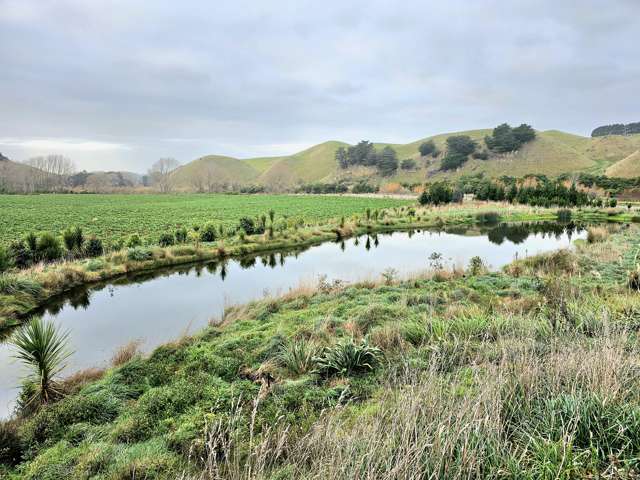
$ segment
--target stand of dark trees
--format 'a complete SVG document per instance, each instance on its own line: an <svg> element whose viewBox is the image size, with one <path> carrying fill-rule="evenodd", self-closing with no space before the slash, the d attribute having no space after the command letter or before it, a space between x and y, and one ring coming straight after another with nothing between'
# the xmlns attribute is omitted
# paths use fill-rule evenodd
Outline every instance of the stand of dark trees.
<svg viewBox="0 0 640 480"><path fill-rule="evenodd" d="M440 204L460 201L465 193L474 195L476 199L484 201L507 201L511 203L515 203L547 207L555 206L563 207L603 206L604 200L594 195L578 189L575 182L568 188L561 179L550 180L543 176L538 176L536 186L524 186L516 179L512 177L503 177L498 181L475 176L476 177L463 177L455 183L451 183L445 180L429 184L419 199L421 204Z"/></svg>
<svg viewBox="0 0 640 480"><path fill-rule="evenodd" d="M344 169L355 165L370 166L376 167L382 176L391 176L397 171L399 163L395 150L389 146L384 147L382 150L378 151L371 142L364 140L355 145L347 148L341 147L336 150L335 154L335 158L341 168Z"/></svg>
<svg viewBox="0 0 640 480"><path fill-rule="evenodd" d="M524 124L513 128L505 122L493 129L492 136L485 136L485 143L490 150L499 153L506 153L516 151L524 144L535 139L536 134L534 130L530 125Z"/></svg>
<svg viewBox="0 0 640 480"><path fill-rule="evenodd" d="M622 124L614 124L596 127L591 134L592 137L597 137L611 135L623 135L640 134L640 122L634 122L636 123Z"/></svg>

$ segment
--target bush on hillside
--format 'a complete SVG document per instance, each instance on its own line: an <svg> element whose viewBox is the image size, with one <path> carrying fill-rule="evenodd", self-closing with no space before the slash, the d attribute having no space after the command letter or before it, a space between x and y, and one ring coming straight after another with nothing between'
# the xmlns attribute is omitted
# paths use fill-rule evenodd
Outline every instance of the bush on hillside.
<svg viewBox="0 0 640 480"><path fill-rule="evenodd" d="M401 169L406 170L412 170L416 169L417 165L415 160L411 159L403 159L400 165Z"/></svg>
<svg viewBox="0 0 640 480"><path fill-rule="evenodd" d="M422 143L419 147L419 151L421 156L424 157L431 155L435 156L436 155L432 155L437 152L437 148L433 140L429 140L427 141Z"/></svg>

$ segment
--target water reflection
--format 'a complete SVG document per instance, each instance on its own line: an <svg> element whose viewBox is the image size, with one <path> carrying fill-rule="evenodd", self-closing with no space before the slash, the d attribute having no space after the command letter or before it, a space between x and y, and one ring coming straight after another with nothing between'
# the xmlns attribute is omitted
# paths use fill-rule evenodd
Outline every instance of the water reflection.
<svg viewBox="0 0 640 480"><path fill-rule="evenodd" d="M190 325L193 331L206 325L210 317L219 315L226 306L260 298L267 292L274 294L283 293L303 282L317 282L320 275L326 276L327 281L342 280L346 282L377 277L391 267L403 275L428 268L436 261L466 266L472 256L480 256L485 264L497 269L515 258L569 246L575 237L584 234L581 227L573 224L534 223L523 225L500 225L427 231L417 229L405 232L369 234L312 247L250 255L241 258L187 265L130 275L106 283L77 288L49 301L39 313L71 332L72 347L75 352L66 373L89 366L97 366L109 359L116 348L134 339L143 339L146 350L176 338ZM0 344L0 417L6 414L6 407L15 397L19 376L15 365L11 365L7 347Z"/></svg>
<svg viewBox="0 0 640 480"><path fill-rule="evenodd" d="M133 274L113 281L107 284L96 284L89 287L79 287L52 299L41 309L34 313L57 316L66 305L75 310L87 310L91 304L92 295L106 288L110 290L110 296L113 296L114 286L141 284L158 278L176 275L202 277L204 270L210 275L218 275L221 281L226 281L228 274L228 263L233 262L242 270L253 270L259 261L262 266L271 269L285 266L287 258L297 259L300 253L314 247L309 247L290 251L272 252L265 254L248 255L235 260L226 260L164 268L156 271ZM570 242L575 236L585 232L585 227L571 222L564 224L545 222L514 224L503 223L496 226L473 229L457 227L430 231L429 235L438 234L459 235L468 237L485 236L490 243L499 246L507 242L517 245L523 244L531 235L543 239L553 239L557 241L564 237ZM366 234L347 241L342 239L336 242L341 252L347 252L349 242L352 248L360 247L362 240L366 251L379 248L382 243L379 238L397 236L398 232L383 232L376 234ZM404 231L407 238L412 239L414 235L422 233L422 229ZM424 266L431 266L430 261L425 261Z"/></svg>

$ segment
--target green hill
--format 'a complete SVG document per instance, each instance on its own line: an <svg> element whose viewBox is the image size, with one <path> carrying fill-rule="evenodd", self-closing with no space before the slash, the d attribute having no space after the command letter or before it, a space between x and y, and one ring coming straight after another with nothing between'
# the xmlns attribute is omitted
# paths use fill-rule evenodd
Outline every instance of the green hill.
<svg viewBox="0 0 640 480"><path fill-rule="evenodd" d="M246 162L230 157L214 155L209 155L198 159L178 168L173 174L173 180L176 188L185 190L208 191L216 190L225 185L240 185L255 184L258 176L258 170Z"/></svg>
<svg viewBox="0 0 640 480"><path fill-rule="evenodd" d="M395 175L390 177L380 177L375 169L360 166L343 170L339 169L334 157L337 148L349 145L343 142L329 141L289 156L240 159L218 156L205 156L178 169L174 175L178 189L192 189L202 183L202 178L213 178L216 185L261 185L271 190L289 189L304 183L366 180L373 183L401 182L418 183L431 178L455 177L460 175L482 173L495 178L502 175L521 176L528 174L543 174L554 176L564 173L585 172L600 174L623 171L622 176L640 175L640 166L634 167L638 157L632 157L623 169L608 169L640 150L640 135L622 136L611 136L590 138L554 130L537 132L537 138L516 152L505 154L491 154L488 160L471 159L458 170L445 172L441 170L442 153L438 158L422 158L417 150L423 141L432 140L443 153L446 149L446 139L453 135L468 135L478 142L481 149L485 147L483 138L491 133L491 128L435 135L406 144L375 143L376 149L389 145L396 150L399 160L411 158L416 160L417 168L407 171L399 169Z"/></svg>
<svg viewBox="0 0 640 480"><path fill-rule="evenodd" d="M640 150L634 151L634 153L615 163L608 168L605 173L609 176L627 178L640 177Z"/></svg>

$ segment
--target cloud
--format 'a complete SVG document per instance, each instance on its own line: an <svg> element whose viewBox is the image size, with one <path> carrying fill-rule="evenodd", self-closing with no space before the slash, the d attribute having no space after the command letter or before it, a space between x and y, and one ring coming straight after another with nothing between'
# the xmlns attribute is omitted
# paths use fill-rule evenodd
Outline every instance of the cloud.
<svg viewBox="0 0 640 480"><path fill-rule="evenodd" d="M131 147L121 144L86 140L53 138L45 139L22 139L0 138L0 146L4 146L29 150L39 150L47 152L65 151L78 152L95 152L121 150L127 150Z"/></svg>
<svg viewBox="0 0 640 480"><path fill-rule="evenodd" d="M551 0L507 2L497 0L436 2L415 0L394 4L381 0L345 2L279 1L184 1L179 9L170 1L121 0L88 2L77 0L0 0L0 103L3 107L0 130L4 136L67 143L69 139L87 139L87 148L67 149L81 166L143 170L159 156L174 156L184 162L209 153L242 156L292 153L292 149L331 139L355 142L361 138L399 142L414 140L435 133L490 126L506 121L532 123L537 129L556 128L586 134L597 124L638 120L640 101L634 93L640 86L640 66L634 61L640 4L632 0L613 0L604 9L598 0L559 3ZM101 148L97 157L89 145L104 142L129 148Z"/></svg>

